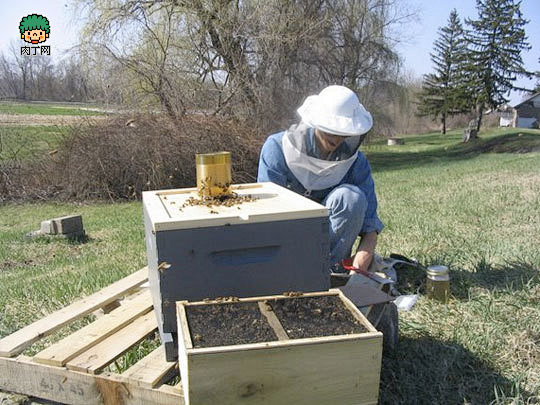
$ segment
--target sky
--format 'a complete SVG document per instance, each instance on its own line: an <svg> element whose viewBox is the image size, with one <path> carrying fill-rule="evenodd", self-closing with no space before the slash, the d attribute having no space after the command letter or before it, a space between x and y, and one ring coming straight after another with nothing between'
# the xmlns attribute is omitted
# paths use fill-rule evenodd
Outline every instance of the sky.
<svg viewBox="0 0 540 405"><path fill-rule="evenodd" d="M411 0L410 3L419 11L418 17L413 23L408 25L404 35L405 39L398 47L398 51L404 59L404 69L410 71L419 76L433 71L433 65L430 59L430 53L433 49L433 43L438 37L438 28L447 25L451 10L455 8L462 22L467 18L475 19L477 15L476 0L453 0L449 1L431 0ZM522 0L521 11L525 19L530 21L524 27L529 43L532 47L531 50L521 52L525 68L531 71L540 71L540 0ZM517 85L527 88L534 87L537 80L529 80L525 78L517 80ZM526 94L519 92L513 92L510 97L510 104L517 104Z"/></svg>
<svg viewBox="0 0 540 405"><path fill-rule="evenodd" d="M413 22L402 28L402 42L397 45L397 49L403 59L403 67L406 72L419 77L432 71L432 64L429 55L433 48L433 43L438 37L438 28L447 25L448 18L451 10L455 7L461 19L476 17L476 0L453 0L449 1L431 0L409 0L409 4L418 11L418 16ZM14 0L0 0L0 51L9 52L10 41L14 41L17 48L25 43L20 39L18 28L21 18L29 14L40 14L45 16L49 19L51 28L50 38L42 45L51 45L51 57L57 60L69 53L68 49L76 44L78 33L77 22L73 21L73 9L71 0L45 0L30 2ZM532 48L529 52L522 52L525 68L532 71L540 71L540 0L522 0L521 11L530 22L524 27ZM511 104L516 104L524 97L523 93L513 92L510 97ZM524 87L534 87L535 80L520 79L517 84Z"/></svg>

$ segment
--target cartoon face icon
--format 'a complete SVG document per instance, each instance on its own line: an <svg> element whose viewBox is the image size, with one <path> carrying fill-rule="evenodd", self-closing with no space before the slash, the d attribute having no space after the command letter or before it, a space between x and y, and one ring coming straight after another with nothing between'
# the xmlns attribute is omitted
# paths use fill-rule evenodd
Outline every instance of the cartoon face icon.
<svg viewBox="0 0 540 405"><path fill-rule="evenodd" d="M36 44L47 41L46 40L49 36L50 31L50 27L49 22L47 18L43 16L35 14L32 14L22 18L19 28L20 29L21 37L24 41L29 43Z"/></svg>

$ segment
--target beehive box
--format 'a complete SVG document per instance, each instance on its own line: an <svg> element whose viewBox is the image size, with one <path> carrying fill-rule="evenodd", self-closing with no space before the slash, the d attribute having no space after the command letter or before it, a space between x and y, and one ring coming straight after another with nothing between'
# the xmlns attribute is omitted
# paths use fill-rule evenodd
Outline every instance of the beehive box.
<svg viewBox="0 0 540 405"><path fill-rule="evenodd" d="M310 293L295 297L284 295L226 301L217 301L189 303L185 301L177 303L178 324L181 335L179 339L179 362L185 402L192 405L219 403L266 404L376 404L378 397L382 350L382 333L378 332L354 305L338 289L322 293ZM317 336L317 325L331 324L324 334L332 333L332 318L342 328L338 335ZM349 334L351 321L361 330ZM335 307L319 300L338 300ZM237 342L249 340L258 342L232 345L235 338ZM269 328L274 338L263 337ZM227 345L212 346L223 340ZM258 317L254 312L257 308L260 312Z"/></svg>
<svg viewBox="0 0 540 405"><path fill-rule="evenodd" d="M168 360L174 360L177 356L177 332L174 302L181 300L193 301L224 296L248 297L275 294L293 290L304 291L324 291L330 287L328 258L329 254L328 218L326 207L272 183L258 183L231 186L233 192L240 196L251 195L255 200L232 206L185 206L189 198L197 198L196 188L143 192L143 204L150 286L162 342L165 346Z"/></svg>

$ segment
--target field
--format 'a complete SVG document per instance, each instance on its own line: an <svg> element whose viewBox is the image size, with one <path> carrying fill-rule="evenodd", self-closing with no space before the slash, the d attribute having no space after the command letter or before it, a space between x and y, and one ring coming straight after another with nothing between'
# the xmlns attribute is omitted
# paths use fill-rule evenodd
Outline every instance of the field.
<svg viewBox="0 0 540 405"><path fill-rule="evenodd" d="M75 116L94 115L99 115L103 114L95 106L77 103L27 102L26 103L20 102L15 103L11 102L0 102L0 114L34 115L71 115Z"/></svg>
<svg viewBox="0 0 540 405"><path fill-rule="evenodd" d="M459 130L446 135L432 134L405 137L405 146L390 146L378 141L363 148L372 165L379 201L379 214L386 226L379 238L378 252L383 255L393 252L416 258L424 265L439 263L450 266L452 298L447 306L434 303L422 296L424 275L410 270L400 273L402 293L420 293L420 299L412 311L400 315L400 343L397 351L384 357L380 393L380 403L477 404L540 403L540 199L540 130L488 130L477 143L461 144ZM146 265L141 202L128 203L28 204L7 204L0 207L0 310L0 338L84 295L89 294ZM75 213L82 214L85 228L90 237L86 244L45 237L25 241L24 234L39 228L40 220ZM48 134L37 136L43 150L50 149Z"/></svg>
<svg viewBox="0 0 540 405"><path fill-rule="evenodd" d="M67 127L54 125L44 126L22 126L0 125L0 161L17 160L35 158L52 151L58 146L67 135Z"/></svg>

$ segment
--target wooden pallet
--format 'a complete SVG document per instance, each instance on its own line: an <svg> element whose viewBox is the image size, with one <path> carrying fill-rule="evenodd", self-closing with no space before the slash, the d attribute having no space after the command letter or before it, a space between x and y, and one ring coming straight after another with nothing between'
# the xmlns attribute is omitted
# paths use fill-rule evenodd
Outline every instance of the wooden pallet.
<svg viewBox="0 0 540 405"><path fill-rule="evenodd" d="M43 318L0 340L0 389L54 401L71 404L184 404L184 397L180 384L173 386L164 384L178 374L177 362L166 362L162 345L120 374L101 371L128 350L156 331L157 325L148 288L141 287L147 280L147 269L143 268L127 277L95 293ZM112 304L119 301L120 305L105 315L31 357L20 354L34 343L77 320L100 309L110 308Z"/></svg>

